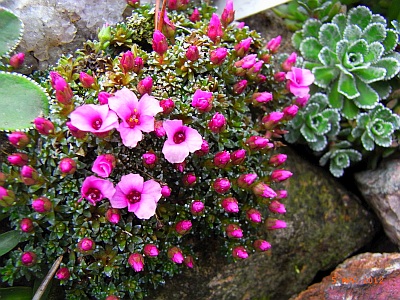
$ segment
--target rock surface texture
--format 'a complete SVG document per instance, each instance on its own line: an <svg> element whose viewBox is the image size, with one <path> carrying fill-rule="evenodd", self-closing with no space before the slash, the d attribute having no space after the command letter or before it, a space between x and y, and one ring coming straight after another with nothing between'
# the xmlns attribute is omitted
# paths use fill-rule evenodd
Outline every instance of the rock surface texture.
<svg viewBox="0 0 400 300"><path fill-rule="evenodd" d="M305 291L299 294L294 300L323 300L350 299L354 300L375 299L375 300L400 299L400 253L363 253L347 260L341 264L328 276L323 279L321 283L315 284L311 286Z"/></svg>
<svg viewBox="0 0 400 300"><path fill-rule="evenodd" d="M264 231L265 237L272 245L272 249L265 253L258 253L251 255L248 259L232 264L226 264L226 258L218 255L218 245L203 244L199 241L194 241L194 250L198 250L199 259L193 271L189 270L167 282L165 287L158 290L147 299L188 299L192 300L201 299L287 299L305 289L312 281L318 271L331 269L369 241L373 237L375 230L375 223L373 218L359 203L357 199L345 190L329 175L317 167L311 165L288 149L288 160L284 167L296 174L284 185L290 195L284 202L288 212L284 218L288 225L288 228L270 232Z"/></svg>
<svg viewBox="0 0 400 300"><path fill-rule="evenodd" d="M364 197L375 211L380 220L387 235L393 242L400 247L400 159L394 159L396 160L385 161L378 169L371 171L366 171L356 174L355 178L358 184L360 190Z"/></svg>

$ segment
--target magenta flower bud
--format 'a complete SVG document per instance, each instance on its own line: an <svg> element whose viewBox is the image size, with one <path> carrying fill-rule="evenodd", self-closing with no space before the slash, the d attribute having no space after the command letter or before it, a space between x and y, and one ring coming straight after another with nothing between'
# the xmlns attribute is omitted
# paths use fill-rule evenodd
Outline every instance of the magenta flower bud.
<svg viewBox="0 0 400 300"><path fill-rule="evenodd" d="M138 91L141 95L148 94L150 95L152 91L153 84L153 80L152 77L149 76L139 82L137 86L137 89Z"/></svg>
<svg viewBox="0 0 400 300"><path fill-rule="evenodd" d="M207 141L203 139L202 144L200 150L195 151L195 154L200 157L205 155L209 153L209 145Z"/></svg>
<svg viewBox="0 0 400 300"><path fill-rule="evenodd" d="M154 168L158 160L156 155L154 154L156 153L149 152L142 154L142 159L143 163L146 168Z"/></svg>
<svg viewBox="0 0 400 300"><path fill-rule="evenodd" d="M254 223L260 223L262 221L262 217L261 212L256 209L252 208L253 209L249 209L246 213L246 216L248 220Z"/></svg>
<svg viewBox="0 0 400 300"><path fill-rule="evenodd" d="M250 47L250 46L253 41L251 37L250 37L243 40L236 45L235 46L234 48L238 56L241 57L245 56L245 55L248 51Z"/></svg>
<svg viewBox="0 0 400 300"><path fill-rule="evenodd" d="M218 15L214 13L213 13L210 21L208 27L207 32L207 36L215 43L223 36L223 32L221 23Z"/></svg>
<svg viewBox="0 0 400 300"><path fill-rule="evenodd" d="M229 213L235 213L239 212L239 208L237 199L233 197L231 197L223 199L221 204L224 210Z"/></svg>
<svg viewBox="0 0 400 300"><path fill-rule="evenodd" d="M188 60L193 61L197 61L199 58L199 50L197 46L193 45L191 45L187 50L185 55Z"/></svg>
<svg viewBox="0 0 400 300"><path fill-rule="evenodd" d="M232 252L232 256L235 258L244 259L248 258L248 254L245 248L246 247L240 246L236 246L238 247L233 248Z"/></svg>
<svg viewBox="0 0 400 300"><path fill-rule="evenodd" d="M272 230L286 228L287 226L286 222L285 221L271 218L268 218L266 221L266 226L268 230Z"/></svg>
<svg viewBox="0 0 400 300"><path fill-rule="evenodd" d="M15 131L17 132L13 132L7 136L10 143L14 146L19 149L23 149L24 148L29 144L29 138L26 133Z"/></svg>
<svg viewBox="0 0 400 300"><path fill-rule="evenodd" d="M170 21L167 14L165 12L164 17L164 21L162 25L162 31L168 39L169 38L173 38L175 35L176 27L174 23Z"/></svg>
<svg viewBox="0 0 400 300"><path fill-rule="evenodd" d="M142 58L140 57L135 57L134 59L133 72L136 72L134 73L139 74L141 70L142 70L144 66L144 62Z"/></svg>
<svg viewBox="0 0 400 300"><path fill-rule="evenodd" d="M198 9L196 8L195 8L189 18L190 21L194 23L197 23L195 22L200 21L200 13Z"/></svg>
<svg viewBox="0 0 400 300"><path fill-rule="evenodd" d="M21 178L24 184L27 185L32 185L37 183L38 177L38 173L32 166L26 165L22 167L20 172Z"/></svg>
<svg viewBox="0 0 400 300"><path fill-rule="evenodd" d="M256 92L258 93L254 93L252 97L253 101L253 104L261 103L265 103L270 102L273 98L273 97L272 93L266 92Z"/></svg>
<svg viewBox="0 0 400 300"><path fill-rule="evenodd" d="M252 136L245 141L247 142L245 142L248 147L253 150L258 150L266 148L268 145L269 140L265 138L257 136Z"/></svg>
<svg viewBox="0 0 400 300"><path fill-rule="evenodd" d="M286 161L287 157L287 155L285 154L277 154L272 156L271 156L269 160L269 164L270 164L275 167L281 165Z"/></svg>
<svg viewBox="0 0 400 300"><path fill-rule="evenodd" d="M163 110L163 114L167 115L171 113L173 110L175 106L175 104L173 100L171 99L165 99L160 101L160 105Z"/></svg>
<svg viewBox="0 0 400 300"><path fill-rule="evenodd" d="M216 112L210 121L209 120L208 126L210 130L214 133L220 133L225 129L226 125L226 121L225 116L218 112L217 113Z"/></svg>
<svg viewBox="0 0 400 300"><path fill-rule="evenodd" d="M266 81L266 76L262 74L257 74L256 78L256 82L258 83L262 83Z"/></svg>
<svg viewBox="0 0 400 300"><path fill-rule="evenodd" d="M10 190L5 189L4 187L0 186L0 206L3 207L8 207L12 206L15 201L15 193Z"/></svg>
<svg viewBox="0 0 400 300"><path fill-rule="evenodd" d="M50 212L52 208L52 204L50 200L48 198L44 197L40 197L38 198L33 200L32 203L32 209L39 213L45 213Z"/></svg>
<svg viewBox="0 0 400 300"><path fill-rule="evenodd" d="M158 30L155 30L153 34L153 38L152 45L153 50L161 56L167 51L168 47L168 43L166 38L162 32Z"/></svg>
<svg viewBox="0 0 400 300"><path fill-rule="evenodd" d="M233 1L231 0L227 0L226 5L222 13L221 17L221 21L224 27L226 27L231 23L233 22L234 18L235 12L233 9Z"/></svg>
<svg viewBox="0 0 400 300"><path fill-rule="evenodd" d="M34 121L34 124L36 129L40 134L45 135L49 135L54 133L54 126L52 122L46 119L41 117L37 117Z"/></svg>
<svg viewBox="0 0 400 300"><path fill-rule="evenodd" d="M190 231L191 227L192 229L192 224L190 220L181 220L175 225L175 229L178 234L183 235Z"/></svg>
<svg viewBox="0 0 400 300"><path fill-rule="evenodd" d="M178 6L177 0L168 0L168 8L171 10L175 10L179 7Z"/></svg>
<svg viewBox="0 0 400 300"><path fill-rule="evenodd" d="M166 135L166 132L164 128L163 127L163 122L158 120L157 119L154 123L154 131L157 137L161 138L162 137Z"/></svg>
<svg viewBox="0 0 400 300"><path fill-rule="evenodd" d="M212 109L213 105L213 96L212 92L204 91L200 90L196 90L193 96L193 98L191 104L194 107L198 109L200 113L208 112Z"/></svg>
<svg viewBox="0 0 400 300"><path fill-rule="evenodd" d="M256 251L261 251L261 252L269 250L272 247L270 243L264 240L258 239L253 242L253 245Z"/></svg>
<svg viewBox="0 0 400 300"><path fill-rule="evenodd" d="M94 84L95 80L92 76L84 72L80 72L79 79L81 83L84 88L89 88Z"/></svg>
<svg viewBox="0 0 400 300"><path fill-rule="evenodd" d="M225 230L228 237L233 238L242 238L243 236L243 232L241 228L238 225L234 224L228 224Z"/></svg>
<svg viewBox="0 0 400 300"><path fill-rule="evenodd" d="M191 173L190 173L183 175L182 181L184 185L190 187L195 185L196 183L197 178L196 178L195 174Z"/></svg>
<svg viewBox="0 0 400 300"><path fill-rule="evenodd" d="M24 266L30 267L36 264L37 260L37 256L34 252L28 251L23 253L22 253L21 257L21 261Z"/></svg>
<svg viewBox="0 0 400 300"><path fill-rule="evenodd" d="M121 299L117 296L113 295L109 295L104 299L107 300L119 300ZM128 0L128 2L133 1L140 1L138 0Z"/></svg>
<svg viewBox="0 0 400 300"><path fill-rule="evenodd" d="M235 26L239 29L240 29L244 28L245 24L245 22L240 22Z"/></svg>
<svg viewBox="0 0 400 300"><path fill-rule="evenodd" d="M63 158L60 162L58 168L59 166L59 170L64 174L73 174L76 170L77 165L75 161L73 159L69 158Z"/></svg>
<svg viewBox="0 0 400 300"><path fill-rule="evenodd" d="M102 91L100 92L99 92L98 96L98 100L101 106L102 105L108 104L108 100L111 96L111 94L107 92Z"/></svg>
<svg viewBox="0 0 400 300"><path fill-rule="evenodd" d="M167 185L163 185L165 186L162 186L161 193L164 198L166 198L170 196L171 194L171 190Z"/></svg>
<svg viewBox="0 0 400 300"><path fill-rule="evenodd" d="M194 266L194 260L192 256L188 255L189 256L186 256L184 260L184 264L189 268L193 268Z"/></svg>
<svg viewBox="0 0 400 300"><path fill-rule="evenodd" d="M286 212L285 206L283 204L276 200L273 200L269 205L268 207L271 212L279 214L285 214Z"/></svg>
<svg viewBox="0 0 400 300"><path fill-rule="evenodd" d="M274 74L274 77L275 81L280 82L284 82L282 81L286 80L286 73L284 72L278 72Z"/></svg>
<svg viewBox="0 0 400 300"><path fill-rule="evenodd" d="M56 273L56 278L60 280L68 280L70 277L70 272L68 268L66 267L61 267Z"/></svg>
<svg viewBox="0 0 400 300"><path fill-rule="evenodd" d="M270 53L274 54L278 52L281 42L281 36L276 36L278 37L273 38L267 43L266 47L270 52Z"/></svg>
<svg viewBox="0 0 400 300"><path fill-rule="evenodd" d="M244 174L240 175L237 181L238 186L241 188L249 188L254 182L258 176L256 175L258 174Z"/></svg>
<svg viewBox="0 0 400 300"><path fill-rule="evenodd" d="M282 63L282 67L283 71L287 71L286 72L290 71L295 64L297 59L297 55L294 51L293 53L291 53L287 59Z"/></svg>
<svg viewBox="0 0 400 300"><path fill-rule="evenodd" d="M292 119L297 115L299 108L297 105L291 105L284 108L283 108L282 112L284 113L284 118L288 120L290 120Z"/></svg>
<svg viewBox="0 0 400 300"><path fill-rule="evenodd" d="M167 253L168 256L174 263L179 264L183 263L184 259L183 254L181 249L177 247L173 247L169 249Z"/></svg>
<svg viewBox="0 0 400 300"><path fill-rule="evenodd" d="M224 194L225 193L230 189L231 185L230 180L226 178L217 178L213 183L213 187L215 191L216 192L220 194Z"/></svg>
<svg viewBox="0 0 400 300"><path fill-rule="evenodd" d="M176 169L180 172L181 172L182 174L185 169L186 165L186 161L181 162L183 163L176 163L174 164Z"/></svg>
<svg viewBox="0 0 400 300"><path fill-rule="evenodd" d="M215 166L218 168L223 168L228 165L228 164L230 161L230 155L228 151L223 151L216 153L213 159L214 166Z"/></svg>
<svg viewBox="0 0 400 300"><path fill-rule="evenodd" d="M277 194L276 198L278 199L282 199L287 198L287 194L288 195L286 190L280 190L276 191Z"/></svg>
<svg viewBox="0 0 400 300"><path fill-rule="evenodd" d="M120 62L120 67L123 71L125 73L132 71L133 71L134 67L134 56L132 52L131 51L127 51L123 53L119 60Z"/></svg>
<svg viewBox="0 0 400 300"><path fill-rule="evenodd" d="M134 253L129 256L128 261L129 265L137 272L143 271L144 267L144 259L142 254L138 253Z"/></svg>
<svg viewBox="0 0 400 300"><path fill-rule="evenodd" d="M230 154L230 158L233 165L241 165L244 161L246 157L246 150L242 149L240 149L235 151Z"/></svg>
<svg viewBox="0 0 400 300"><path fill-rule="evenodd" d="M95 249L95 242L90 238L84 238L80 240L77 245L78 251L84 254L86 254L89 252L90 252Z"/></svg>
<svg viewBox="0 0 400 300"><path fill-rule="evenodd" d="M106 218L110 223L115 224L119 223L121 216L119 210L115 208L109 208L106 213Z"/></svg>
<svg viewBox="0 0 400 300"><path fill-rule="evenodd" d="M9 163L15 166L23 166L27 164L28 162L28 155L27 155L23 153L14 153L12 154L7 156L7 159Z"/></svg>
<svg viewBox="0 0 400 300"><path fill-rule="evenodd" d="M66 124L72 136L73 136L79 139L83 139L86 136L87 132L79 130L78 128L73 125L72 124L69 120Z"/></svg>
<svg viewBox="0 0 400 300"><path fill-rule="evenodd" d="M226 58L228 53L228 50L225 48L217 48L210 53L210 61L215 65L221 65Z"/></svg>
<svg viewBox="0 0 400 300"><path fill-rule="evenodd" d="M102 154L104 155L99 155L94 162L91 170L99 176L105 178L109 176L112 172L116 165L116 158L111 154Z"/></svg>
<svg viewBox="0 0 400 300"><path fill-rule="evenodd" d="M199 200L195 200L191 203L190 210L193 215L201 215L203 212L205 208L205 206L203 202Z"/></svg>
<svg viewBox="0 0 400 300"><path fill-rule="evenodd" d="M23 53L18 53L16 54L15 54L10 58L9 63L13 68L17 69L21 67L24 62L25 56L25 54Z"/></svg>
<svg viewBox="0 0 400 300"><path fill-rule="evenodd" d="M144 254L148 257L155 257L159 255L159 251L156 245L152 244L146 244L144 247Z"/></svg>
<svg viewBox="0 0 400 300"><path fill-rule="evenodd" d="M23 218L20 223L20 227L21 231L22 231L26 233L30 233L34 231L34 226L33 221L29 218Z"/></svg>
<svg viewBox="0 0 400 300"><path fill-rule="evenodd" d="M262 182L258 182L253 188L253 192L256 196L266 198L272 198L276 197L276 192L266 184Z"/></svg>
<svg viewBox="0 0 400 300"><path fill-rule="evenodd" d="M269 130L274 128L283 118L285 113L277 111L276 112L272 112L266 115L262 118L262 122L265 128Z"/></svg>
<svg viewBox="0 0 400 300"><path fill-rule="evenodd" d="M283 181L289 178L294 174L289 171L280 169L272 171L271 176L271 180L277 182Z"/></svg>
<svg viewBox="0 0 400 300"><path fill-rule="evenodd" d="M306 105L310 97L310 94L305 95L307 96L301 97L297 97L295 100L296 104L298 104L298 106L303 107Z"/></svg>
<svg viewBox="0 0 400 300"><path fill-rule="evenodd" d="M234 84L233 87L233 92L238 95L242 93L243 93L247 86L247 80L240 80L240 81Z"/></svg>

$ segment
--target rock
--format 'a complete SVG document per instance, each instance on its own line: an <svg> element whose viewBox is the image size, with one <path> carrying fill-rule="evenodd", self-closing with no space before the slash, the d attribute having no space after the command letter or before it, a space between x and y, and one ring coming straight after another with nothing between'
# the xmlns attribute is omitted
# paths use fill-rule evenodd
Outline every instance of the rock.
<svg viewBox="0 0 400 300"><path fill-rule="evenodd" d="M30 68L26 72L32 71L38 68L43 70L58 60L61 54L73 53L77 49L81 48L84 41L95 38L98 31L104 23L114 24L123 20L123 13L126 6L126 1L116 0L95 1L81 0L83 1L67 0L62 1L52 0L39 0L35 1L23 0L0 0L0 6L7 8L20 17L25 25L24 35L20 45L17 50L31 55L26 55L26 63Z"/></svg>
<svg viewBox="0 0 400 300"><path fill-rule="evenodd" d="M323 279L322 282L313 285L293 299L293 300L350 299L399 299L400 291L400 253L364 253L356 256L352 257L341 264L328 276Z"/></svg>
<svg viewBox="0 0 400 300"><path fill-rule="evenodd" d="M283 185L289 191L289 196L285 201L287 212L285 218L288 228L270 232L264 231L265 237L272 245L272 249L266 253L258 253L251 255L248 259L232 264L227 264L225 258L218 254L218 243L209 243L199 242L195 243L194 248L199 254L199 260L194 270L187 270L182 274L168 281L165 287L156 291L147 299L255 299L287 299L305 289L312 281L318 271L331 269L369 241L373 237L375 230L375 224L373 216L361 206L358 199L342 188L329 174L306 162L292 151L288 150L288 160L284 167L296 174Z"/></svg>
<svg viewBox="0 0 400 300"><path fill-rule="evenodd" d="M355 177L359 188L364 197L374 210L379 218L388 237L396 244L400 247L400 159L392 159L384 162L378 169L370 171L366 171L356 174Z"/></svg>

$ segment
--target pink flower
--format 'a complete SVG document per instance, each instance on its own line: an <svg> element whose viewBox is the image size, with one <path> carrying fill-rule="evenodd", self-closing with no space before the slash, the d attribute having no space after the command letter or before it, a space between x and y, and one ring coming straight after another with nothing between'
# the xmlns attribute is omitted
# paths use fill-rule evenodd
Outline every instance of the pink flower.
<svg viewBox="0 0 400 300"><path fill-rule="evenodd" d="M52 210L52 205L51 201L48 198L44 197L40 197L32 201L32 207L36 212L41 213L46 213Z"/></svg>
<svg viewBox="0 0 400 300"><path fill-rule="evenodd" d="M262 182L258 182L253 188L253 192L256 196L266 198L272 198L276 197L276 195L275 191L266 184Z"/></svg>
<svg viewBox="0 0 400 300"><path fill-rule="evenodd" d="M225 59L228 53L228 50L225 48L218 48L214 50L210 53L210 61L215 65L221 65Z"/></svg>
<svg viewBox="0 0 400 300"><path fill-rule="evenodd" d="M144 65L143 58L139 57L135 57L134 62L133 71L138 74L143 68Z"/></svg>
<svg viewBox="0 0 400 300"><path fill-rule="evenodd" d="M290 80L289 81L288 84L290 92L296 96L297 97L306 97L309 93L310 89L309 86L313 83L315 78L311 71L307 69L304 69L293 67L290 72L289 71L286 75L286 79Z"/></svg>
<svg viewBox="0 0 400 300"><path fill-rule="evenodd" d="M189 20L194 23L198 21L200 21L200 13L198 9L196 8L192 11L194 12L190 15Z"/></svg>
<svg viewBox="0 0 400 300"><path fill-rule="evenodd" d="M40 134L45 135L49 135L54 133L54 124L50 121L46 119L41 117L38 117L34 119L34 125L36 129Z"/></svg>
<svg viewBox="0 0 400 300"><path fill-rule="evenodd" d="M173 110L175 106L175 104L173 100L168 98L160 101L160 105L163 111L163 114L166 115L170 114Z"/></svg>
<svg viewBox="0 0 400 300"><path fill-rule="evenodd" d="M230 154L230 158L233 165L239 165L243 163L246 157L246 150L242 149L240 149L235 151Z"/></svg>
<svg viewBox="0 0 400 300"><path fill-rule="evenodd" d="M287 198L287 191L285 190L279 190L275 192L277 193L277 194L276 198L278 199L282 199Z"/></svg>
<svg viewBox="0 0 400 300"><path fill-rule="evenodd" d="M282 153L271 156L269 160L269 164L270 164L276 167L277 166L281 165L286 161L287 157L287 155L285 154L280 154Z"/></svg>
<svg viewBox="0 0 400 300"><path fill-rule="evenodd" d="M146 94L138 101L138 100L135 94L126 88L123 89L116 92L114 97L109 98L109 106L122 120L117 129L120 133L124 145L128 147L136 147L137 143L142 140L142 132L149 132L154 131L154 116L158 113L162 111L158 101L153 97Z"/></svg>
<svg viewBox="0 0 400 300"><path fill-rule="evenodd" d="M194 261L192 256L189 255L185 257L184 261L185 265L189 268L193 268L194 264Z"/></svg>
<svg viewBox="0 0 400 300"><path fill-rule="evenodd" d="M20 223L20 227L22 232L28 233L33 232L34 228L34 226L32 220L29 218L23 218Z"/></svg>
<svg viewBox="0 0 400 300"><path fill-rule="evenodd" d="M297 103L300 107L304 107L307 103L310 97L310 94L307 94L303 97L298 97L295 99L296 105Z"/></svg>
<svg viewBox="0 0 400 300"><path fill-rule="evenodd" d="M243 57L247 52L249 50L250 46L253 41L251 37L250 37L241 41L236 45L235 45L234 49L235 49L237 54L239 57Z"/></svg>
<svg viewBox="0 0 400 300"><path fill-rule="evenodd" d="M279 214L285 214L286 212L285 206L283 204L276 200L273 200L268 207L271 212Z"/></svg>
<svg viewBox="0 0 400 300"><path fill-rule="evenodd" d="M259 239L254 241L253 245L256 251L266 251L270 249L271 248L271 244L268 242L264 240Z"/></svg>
<svg viewBox="0 0 400 300"><path fill-rule="evenodd" d="M139 272L143 270L144 268L144 260L143 255L142 255L139 253L134 253L129 256L128 261L129 265L136 271L134 272Z"/></svg>
<svg viewBox="0 0 400 300"><path fill-rule="evenodd" d="M137 86L137 89L140 94L141 95L148 94L150 95L152 91L153 83L153 81L152 77L148 76L139 82Z"/></svg>
<svg viewBox="0 0 400 300"><path fill-rule="evenodd" d="M294 174L289 171L280 169L276 170L274 170L271 174L271 180L276 182L283 181L289 178Z"/></svg>
<svg viewBox="0 0 400 300"><path fill-rule="evenodd" d="M5 189L4 187L0 186L0 206L4 207L8 207L12 206L15 201L15 194L10 190Z"/></svg>
<svg viewBox="0 0 400 300"><path fill-rule="evenodd" d="M227 151L223 151L216 153L213 160L214 166L216 166L218 168L223 168L228 165L229 162L231 157L229 152Z"/></svg>
<svg viewBox="0 0 400 300"><path fill-rule="evenodd" d="M159 252L159 251L156 245L152 244L146 244L143 251L146 256L149 257L154 257L158 256Z"/></svg>
<svg viewBox="0 0 400 300"><path fill-rule="evenodd" d="M209 120L208 126L211 131L215 133L219 133L223 131L224 130L226 125L226 121L225 116L218 112L217 113L216 112L210 121Z"/></svg>
<svg viewBox="0 0 400 300"><path fill-rule="evenodd" d="M29 267L35 265L37 261L37 256L34 252L28 251L23 253L22 253L21 257L21 261L23 265Z"/></svg>
<svg viewBox="0 0 400 300"><path fill-rule="evenodd" d="M278 50L280 46L281 42L281 36L276 36L278 37L273 38L267 43L266 48L272 53L277 53Z"/></svg>
<svg viewBox="0 0 400 300"><path fill-rule="evenodd" d="M262 221L262 217L261 212L256 209L252 208L253 209L249 209L246 213L246 216L248 220L254 223L260 223Z"/></svg>
<svg viewBox="0 0 400 300"><path fill-rule="evenodd" d="M268 230L272 230L286 228L287 226L286 222L282 220L272 219L273 218L268 218L266 221L266 226Z"/></svg>
<svg viewBox="0 0 400 300"><path fill-rule="evenodd" d="M266 103L272 100L273 98L273 97L272 93L266 92L256 92L258 93L254 93L252 97L253 101L253 103Z"/></svg>
<svg viewBox="0 0 400 300"><path fill-rule="evenodd" d="M8 135L8 139L11 144L19 149L23 149L24 148L29 144L29 138L26 133L15 131L17 132L12 132L12 133Z"/></svg>
<svg viewBox="0 0 400 300"><path fill-rule="evenodd" d="M59 166L59 170L64 174L73 174L76 170L77 165L75 161L73 159L69 158L63 158L60 162L58 168Z"/></svg>
<svg viewBox="0 0 400 300"><path fill-rule="evenodd" d="M163 126L163 122L159 120L155 120L154 125L154 132L156 136L160 138L166 135L166 132Z"/></svg>
<svg viewBox="0 0 400 300"><path fill-rule="evenodd" d="M143 163L146 168L154 168L158 160L158 159L155 153L151 152L147 152L142 155L142 159Z"/></svg>
<svg viewBox="0 0 400 300"><path fill-rule="evenodd" d="M171 194L171 189L166 185L164 185L161 190L161 193L164 198L166 198L170 196Z"/></svg>
<svg viewBox="0 0 400 300"><path fill-rule="evenodd" d="M245 142L248 147L253 150L258 150L266 148L268 146L269 140L263 137L257 136L251 136Z"/></svg>
<svg viewBox="0 0 400 300"><path fill-rule="evenodd" d="M217 40L223 36L222 26L218 15L214 13L213 13L210 21L208 27L207 31L207 35L215 44Z"/></svg>
<svg viewBox="0 0 400 300"><path fill-rule="evenodd" d="M278 72L274 74L274 79L278 82L282 82L284 81L286 77L286 73L284 72Z"/></svg>
<svg viewBox="0 0 400 300"><path fill-rule="evenodd" d="M102 154L104 155L99 155L94 162L91 170L99 176L105 178L109 176L115 167L116 165L116 161L115 157L111 154Z"/></svg>
<svg viewBox="0 0 400 300"><path fill-rule="evenodd" d="M23 153L14 153L12 154L7 156L7 159L9 163L15 166L23 166L27 164L28 162L28 155L27 155Z"/></svg>
<svg viewBox="0 0 400 300"><path fill-rule="evenodd" d="M295 63L296 63L297 58L297 54L294 52L289 55L289 56L282 64L282 69L287 72L288 71L290 71Z"/></svg>
<svg viewBox="0 0 400 300"><path fill-rule="evenodd" d="M228 224L225 230L228 237L233 238L242 238L243 236L243 232L241 228L238 225L234 224Z"/></svg>
<svg viewBox="0 0 400 300"><path fill-rule="evenodd" d="M246 80L241 80L239 81L233 85L233 92L238 95L239 94L243 93L247 86L247 82L249 81Z"/></svg>
<svg viewBox="0 0 400 300"><path fill-rule="evenodd" d="M108 100L111 96L111 94L107 92L101 91L100 93L99 91L98 98L100 105L103 105L108 104Z"/></svg>
<svg viewBox="0 0 400 300"><path fill-rule="evenodd" d="M79 129L72 125L70 121L69 120L66 124L72 136L77 137L75 138L81 139L85 137L87 133L87 132L79 130Z"/></svg>
<svg viewBox="0 0 400 300"><path fill-rule="evenodd" d="M153 50L161 56L167 51L168 47L168 43L166 38L162 32L158 30L155 30L153 34L153 38L152 45Z"/></svg>
<svg viewBox="0 0 400 300"><path fill-rule="evenodd" d="M191 105L199 110L200 113L208 112L212 109L213 105L213 96L212 92L204 91L200 90L196 90L196 92L194 93Z"/></svg>
<svg viewBox="0 0 400 300"><path fill-rule="evenodd" d="M195 185L197 180L197 178L194 173L188 173L184 175L182 179L182 183L186 186L190 187Z"/></svg>
<svg viewBox="0 0 400 300"><path fill-rule="evenodd" d="M232 252L232 256L235 258L246 259L248 256L248 254L245 247L241 246L236 246L238 247L233 248Z"/></svg>
<svg viewBox="0 0 400 300"><path fill-rule="evenodd" d="M216 192L220 194L224 194L225 193L230 189L231 185L230 180L226 178L217 178L213 183L213 187L215 191Z"/></svg>
<svg viewBox="0 0 400 300"><path fill-rule="evenodd" d="M118 118L115 112L111 111L107 105L102 105L100 106L92 104L88 104L77 107L70 115L71 125L72 125L80 130L88 132L97 133L104 133L118 127Z"/></svg>
<svg viewBox="0 0 400 300"><path fill-rule="evenodd" d="M72 90L69 85L66 81L59 73L52 71L50 72L51 84L54 90L55 88L56 94L56 99L62 104L67 105L71 104L71 99L72 101L73 94Z"/></svg>
<svg viewBox="0 0 400 300"><path fill-rule="evenodd" d="M196 200L191 203L190 210L193 215L201 215L205 208L205 206L203 202L199 200Z"/></svg>
<svg viewBox="0 0 400 300"><path fill-rule="evenodd" d="M106 215L106 219L111 223L115 224L119 223L121 216L119 210L114 208L111 208L107 210Z"/></svg>
<svg viewBox="0 0 400 300"><path fill-rule="evenodd" d="M20 173L22 181L23 181L25 185L33 185L37 183L38 181L38 173L33 167L28 165L24 165L21 169Z"/></svg>
<svg viewBox="0 0 400 300"><path fill-rule="evenodd" d="M95 249L95 242L90 238L84 238L80 240L77 245L78 251L79 251L85 254L89 254L87 253L90 252Z"/></svg>
<svg viewBox="0 0 400 300"><path fill-rule="evenodd" d="M95 80L92 76L84 72L80 72L79 79L81 83L84 88L89 88L94 84Z"/></svg>
<svg viewBox="0 0 400 300"><path fill-rule="evenodd" d="M192 153L200 149L203 142L203 140L201 136L196 130L186 126L184 126L182 120L167 120L162 123L167 135L167 139L164 144L162 151L167 161L171 163L179 163L183 162L190 152Z"/></svg>
<svg viewBox="0 0 400 300"><path fill-rule="evenodd" d="M56 273L56 278L60 280L66 280L70 278L70 273L68 268L66 267L61 267Z"/></svg>
<svg viewBox="0 0 400 300"><path fill-rule="evenodd" d="M94 176L89 176L83 181L81 189L81 196L89 201L93 206L104 198L111 199L115 193L115 189L113 185L110 181L98 178Z"/></svg>
<svg viewBox="0 0 400 300"><path fill-rule="evenodd" d="M235 12L233 9L233 0L227 0L226 5L222 13L221 18L222 23L225 28L227 26L234 20L234 16Z"/></svg>
<svg viewBox="0 0 400 300"><path fill-rule="evenodd" d="M250 174L244 174L240 175L237 181L238 186L242 188L247 188L251 186L251 183L252 185L258 176L257 175L252 173Z"/></svg>
<svg viewBox="0 0 400 300"><path fill-rule="evenodd" d="M298 106L293 104L283 108L282 112L284 113L284 117L289 120L293 119L293 118L297 115L299 108Z"/></svg>
<svg viewBox="0 0 400 300"><path fill-rule="evenodd" d="M125 73L132 71L134 68L134 56L132 52L131 51L128 51L124 52L119 60L120 62L120 67L123 71Z"/></svg>
<svg viewBox="0 0 400 300"><path fill-rule="evenodd" d="M11 58L10 57L9 63L13 68L17 68L21 67L23 63L25 58L25 54L21 52L21 53L14 54Z"/></svg>
<svg viewBox="0 0 400 300"><path fill-rule="evenodd" d="M223 199L221 204L225 211L229 213L235 213L239 212L239 208L237 199L233 197L231 197Z"/></svg>
<svg viewBox="0 0 400 300"><path fill-rule="evenodd" d="M283 112L275 111L276 112L272 112L266 115L262 118L262 122L265 128L267 129L271 129L275 127L283 118L284 117L284 113Z"/></svg>
<svg viewBox="0 0 400 300"><path fill-rule="evenodd" d="M177 247L173 247L169 249L167 253L169 258L174 262L174 263L179 264L183 263L184 259L182 252L182 250Z"/></svg>
<svg viewBox="0 0 400 300"><path fill-rule="evenodd" d="M129 174L121 177L121 181L117 184L115 193L110 201L113 208L123 208L128 207L128 212L133 212L140 219L149 219L155 214L157 203L162 196L160 184L153 180L144 181L143 177L138 174Z"/></svg>
<svg viewBox="0 0 400 300"><path fill-rule="evenodd" d="M178 234L183 235L190 231L190 230L192 227L192 222L189 220L181 220L175 225L175 229Z"/></svg>
<svg viewBox="0 0 400 300"><path fill-rule="evenodd" d="M207 141L205 140L203 140L202 143L200 150L195 151L195 154L200 157L205 155L209 153L209 145Z"/></svg>
<svg viewBox="0 0 400 300"><path fill-rule="evenodd" d="M193 45L191 45L187 50L185 55L188 60L193 61L197 61L199 58L199 50L197 46Z"/></svg>

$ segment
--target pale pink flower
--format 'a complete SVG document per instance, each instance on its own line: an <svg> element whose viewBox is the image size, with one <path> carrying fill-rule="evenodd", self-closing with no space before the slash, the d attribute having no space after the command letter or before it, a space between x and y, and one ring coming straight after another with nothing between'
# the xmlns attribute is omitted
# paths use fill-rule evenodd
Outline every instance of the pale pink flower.
<svg viewBox="0 0 400 300"><path fill-rule="evenodd" d="M149 219L155 214L157 203L162 196L161 191L162 189L159 183L153 180L144 181L143 177L138 174L130 174L122 176L121 181L117 184L115 193L110 201L113 208L123 208L128 207L128 212L133 212L140 219Z"/></svg>
<svg viewBox="0 0 400 300"><path fill-rule="evenodd" d="M289 91L297 97L306 97L310 90L309 86L313 83L315 78L311 71L307 69L303 69L294 67L286 74L286 79L288 79L289 80L288 85Z"/></svg>
<svg viewBox="0 0 400 300"><path fill-rule="evenodd" d="M89 201L93 205L105 198L111 199L115 193L115 189L113 185L110 181L98 178L94 176L89 176L83 181L81 189L81 196Z"/></svg>
<svg viewBox="0 0 400 300"><path fill-rule="evenodd" d="M128 147L136 147L137 143L142 140L142 132L149 132L154 131L154 117L157 113L162 112L162 108L160 107L159 102L154 97L144 94L138 102L136 95L127 88L124 88L116 92L114 96L109 98L108 103L110 107L122 120L117 129L120 133L124 145Z"/></svg>
<svg viewBox="0 0 400 300"><path fill-rule="evenodd" d="M101 105L88 104L77 107L70 115L71 125L72 125L82 131L90 132L95 133L104 133L118 127L118 118L115 112L111 111L107 105Z"/></svg>
<svg viewBox="0 0 400 300"><path fill-rule="evenodd" d="M94 162L91 170L99 176L104 178L109 176L116 165L116 161L115 157L111 154L102 154L104 155L99 155Z"/></svg>
<svg viewBox="0 0 400 300"><path fill-rule="evenodd" d="M167 161L171 163L179 163L183 162L190 152L192 153L200 149L203 142L203 140L201 136L196 130L186 126L184 126L182 120L167 120L162 123L167 135L167 139L164 144L162 151Z"/></svg>

